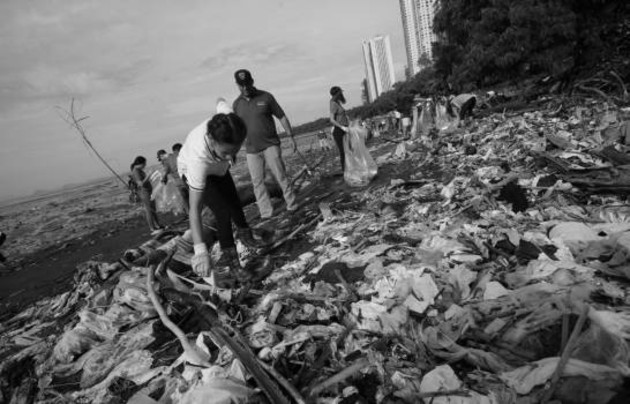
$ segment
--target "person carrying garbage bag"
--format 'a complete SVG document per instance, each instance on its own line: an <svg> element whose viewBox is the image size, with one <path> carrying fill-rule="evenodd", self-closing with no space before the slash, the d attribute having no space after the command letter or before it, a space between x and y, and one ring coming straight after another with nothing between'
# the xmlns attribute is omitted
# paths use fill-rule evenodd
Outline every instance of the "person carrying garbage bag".
<svg viewBox="0 0 630 404"><path fill-rule="evenodd" d="M221 248L221 256L215 264L216 269L228 267L230 274L241 282L251 279L252 275L241 267L232 229L232 223L236 224L238 237L247 248L256 249L263 246L253 236L244 215L234 182L229 170L246 136L246 129L244 121L235 114L221 97L217 103L217 114L201 123L188 134L177 159L178 171L189 190L189 221L193 240L194 254L191 263L195 273L203 277L212 276L216 286L221 287L217 269L213 272L211 257L203 238L202 207L207 206L215 216L219 243Z"/></svg>
<svg viewBox="0 0 630 404"><path fill-rule="evenodd" d="M330 100L330 122L333 126L333 130L332 135L339 151L341 168L342 174L345 170L344 137L348 131L349 120L346 111L342 105L345 104L346 100L342 89L337 86L333 86L330 90L331 99Z"/></svg>

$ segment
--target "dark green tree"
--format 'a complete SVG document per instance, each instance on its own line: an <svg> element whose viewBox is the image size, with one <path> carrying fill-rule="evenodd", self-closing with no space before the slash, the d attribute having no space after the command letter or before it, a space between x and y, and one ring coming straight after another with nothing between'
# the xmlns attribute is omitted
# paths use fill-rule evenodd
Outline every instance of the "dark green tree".
<svg viewBox="0 0 630 404"><path fill-rule="evenodd" d="M417 62L417 63L421 70L422 69L426 68L431 66L432 62L429 56L426 52L423 52L420 56Z"/></svg>
<svg viewBox="0 0 630 404"><path fill-rule="evenodd" d="M502 81L514 80L537 74L562 74L577 65L586 46L596 46L601 43L601 35L592 28L598 26L597 22L609 7L621 7L617 1L608 0L442 0L434 21L434 29L440 40L434 47L435 65L438 74L460 91L489 85Z"/></svg>

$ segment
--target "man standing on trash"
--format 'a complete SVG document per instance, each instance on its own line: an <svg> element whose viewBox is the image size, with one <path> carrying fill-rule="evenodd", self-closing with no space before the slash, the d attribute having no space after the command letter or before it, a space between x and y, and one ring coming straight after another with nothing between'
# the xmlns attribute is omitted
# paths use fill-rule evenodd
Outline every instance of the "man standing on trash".
<svg viewBox="0 0 630 404"><path fill-rule="evenodd" d="M287 211L292 212L297 209L294 193L291 182L287 176L285 166L281 154L281 142L276 130L274 117L279 120L286 133L292 139L294 152L297 152L297 145L294 138L291 125L284 112L271 93L256 88L251 74L248 70L240 69L234 73L235 80L241 94L233 103L233 110L245 123L247 130L247 134L245 143L248 167L251 177L255 195L261 218L265 219L272 218L273 208L268 191L265 185L265 168L268 167L281 188L286 204Z"/></svg>
<svg viewBox="0 0 630 404"><path fill-rule="evenodd" d="M209 251L204 239L201 210L204 204L213 212L216 220L217 234L222 253L220 259L216 264L217 268L228 267L232 275L242 281L251 279L252 275L241 267L233 236L232 223L236 224L238 237L246 247L256 249L263 245L255 240L245 218L233 179L229 170L246 136L246 128L244 122L232 112L223 99L219 99L217 106L217 114L194 128L187 136L178 158L178 170L190 190L189 214L190 228L194 245L194 255L191 261L194 272L203 277L213 276L214 286L220 286L216 271L211 271L212 266Z"/></svg>

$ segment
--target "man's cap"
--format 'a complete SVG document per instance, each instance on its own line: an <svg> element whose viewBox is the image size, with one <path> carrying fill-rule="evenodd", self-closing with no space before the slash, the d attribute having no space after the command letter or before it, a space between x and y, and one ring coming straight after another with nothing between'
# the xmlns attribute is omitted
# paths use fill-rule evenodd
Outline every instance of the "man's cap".
<svg viewBox="0 0 630 404"><path fill-rule="evenodd" d="M337 94L342 92L342 89L338 86L332 86L330 90L330 94L331 96L335 96Z"/></svg>
<svg viewBox="0 0 630 404"><path fill-rule="evenodd" d="M253 84L254 80L251 74L248 70L244 69L238 69L234 74L235 80L238 85L244 86Z"/></svg>
<svg viewBox="0 0 630 404"><path fill-rule="evenodd" d="M157 155L158 159L161 155L167 154L167 153L164 149L159 149L161 150L158 150Z"/></svg>

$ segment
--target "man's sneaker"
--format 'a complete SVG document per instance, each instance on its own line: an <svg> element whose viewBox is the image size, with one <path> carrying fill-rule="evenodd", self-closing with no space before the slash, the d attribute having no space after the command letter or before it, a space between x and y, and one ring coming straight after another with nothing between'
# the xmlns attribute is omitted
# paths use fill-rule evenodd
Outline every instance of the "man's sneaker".
<svg viewBox="0 0 630 404"><path fill-rule="evenodd" d="M252 274L244 270L241 266L236 248L237 247L233 247L222 250L221 256L215 265L218 267L228 267L233 275L241 282L250 280L252 278Z"/></svg>
<svg viewBox="0 0 630 404"><path fill-rule="evenodd" d="M264 243L254 238L251 228L238 228L237 233L238 239L242 242L244 246L250 249L258 249L264 247L265 245Z"/></svg>

